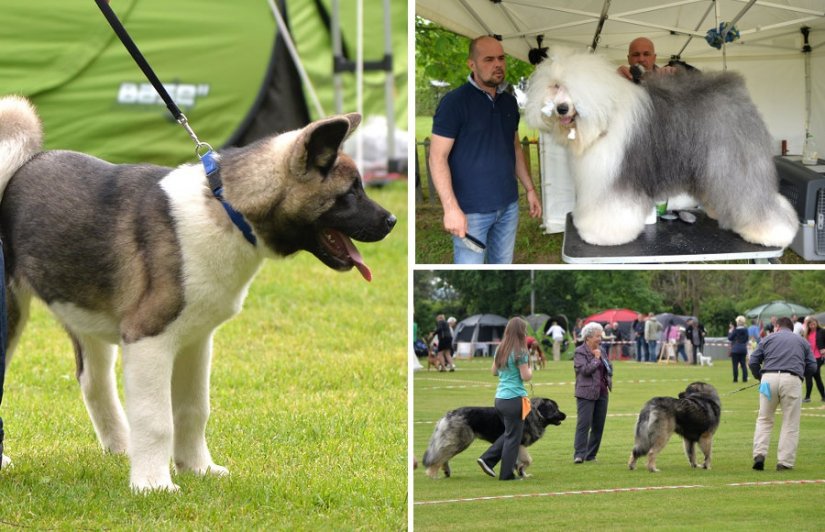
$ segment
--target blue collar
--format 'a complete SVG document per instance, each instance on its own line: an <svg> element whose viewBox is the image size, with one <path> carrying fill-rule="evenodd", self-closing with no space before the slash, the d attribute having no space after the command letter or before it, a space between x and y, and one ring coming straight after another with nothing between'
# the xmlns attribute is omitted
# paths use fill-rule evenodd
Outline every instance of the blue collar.
<svg viewBox="0 0 825 532"><path fill-rule="evenodd" d="M211 190L215 198L219 200L233 223L241 232L246 240L252 245L256 246L256 238L251 227L245 219L242 214L235 210L223 196L223 187L219 175L219 165L213 156L213 152L209 150L201 158Z"/></svg>

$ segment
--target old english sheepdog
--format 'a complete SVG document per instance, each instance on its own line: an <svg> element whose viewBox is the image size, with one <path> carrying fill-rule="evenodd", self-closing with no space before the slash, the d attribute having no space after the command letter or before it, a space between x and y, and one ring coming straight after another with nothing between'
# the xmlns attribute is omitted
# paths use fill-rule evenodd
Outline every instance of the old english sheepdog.
<svg viewBox="0 0 825 532"><path fill-rule="evenodd" d="M548 132L571 152L576 195L573 221L583 240L595 245L618 245L632 241L642 232L646 219L656 201L686 192L698 200L709 216L717 220L721 228L734 230L747 241L767 246L785 247L791 243L800 222L791 204L779 192L770 134L748 94L742 76L732 72L703 73L681 72L671 75L649 74L637 85L617 75L615 66L600 56L559 49L537 67L529 82L526 121L532 126Z"/></svg>

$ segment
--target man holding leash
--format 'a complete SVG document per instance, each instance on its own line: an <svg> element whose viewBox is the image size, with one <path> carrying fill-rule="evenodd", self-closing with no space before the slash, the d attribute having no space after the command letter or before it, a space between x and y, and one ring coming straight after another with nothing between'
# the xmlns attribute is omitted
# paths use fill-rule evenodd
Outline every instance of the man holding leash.
<svg viewBox="0 0 825 532"><path fill-rule="evenodd" d="M444 210L443 224L446 231L453 235L455 264L512 263L519 212L518 197L518 180L527 192L530 216L541 217L541 204L522 153L518 137L519 110L515 98L505 91L505 55L501 43L493 37L483 36L471 41L467 63L471 71L467 83L445 95L437 109L433 121L430 161L431 176Z"/></svg>
<svg viewBox="0 0 825 532"><path fill-rule="evenodd" d="M799 432L803 376L813 374L816 370L816 364L809 342L793 333L793 324L789 318L783 317L777 320L777 331L763 339L751 355L749 366L754 377L760 381L760 406L753 441L753 469L762 471L769 446L776 407L781 406L783 418L778 444L776 469L779 471L792 469L795 463Z"/></svg>

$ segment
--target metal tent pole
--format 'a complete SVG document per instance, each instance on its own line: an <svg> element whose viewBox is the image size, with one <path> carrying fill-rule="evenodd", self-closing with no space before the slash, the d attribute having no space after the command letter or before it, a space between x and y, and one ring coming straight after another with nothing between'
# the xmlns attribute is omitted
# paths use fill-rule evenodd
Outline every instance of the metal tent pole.
<svg viewBox="0 0 825 532"><path fill-rule="evenodd" d="M398 159L396 159L395 134L394 86L392 37L391 32L391 23L390 0L384 0L384 32L385 54L384 60L385 80L386 117L387 127L387 137L388 173L397 173L400 169L400 165Z"/></svg>
<svg viewBox="0 0 825 532"><path fill-rule="evenodd" d="M332 17L331 26L333 54L334 61L338 61L342 56L342 39L340 25L339 0L332 0ZM335 111L338 115L343 113L343 90L342 71L337 68L333 68L333 82Z"/></svg>

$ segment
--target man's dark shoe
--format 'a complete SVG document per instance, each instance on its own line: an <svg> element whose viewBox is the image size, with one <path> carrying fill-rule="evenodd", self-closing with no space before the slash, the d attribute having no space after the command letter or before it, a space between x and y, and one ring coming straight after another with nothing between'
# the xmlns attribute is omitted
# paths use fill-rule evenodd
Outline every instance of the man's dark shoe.
<svg viewBox="0 0 825 532"><path fill-rule="evenodd" d="M477 462L483 471L488 475L492 477L496 477L496 475L495 471L486 464L482 458L478 458Z"/></svg>
<svg viewBox="0 0 825 532"><path fill-rule="evenodd" d="M761 455L759 455L754 458L753 469L756 470L760 471L764 470L764 467L765 457Z"/></svg>
<svg viewBox="0 0 825 532"><path fill-rule="evenodd" d="M784 465L784 464L779 463L781 464L777 464L776 469L777 471L781 471L792 470L793 468L794 467Z"/></svg>

